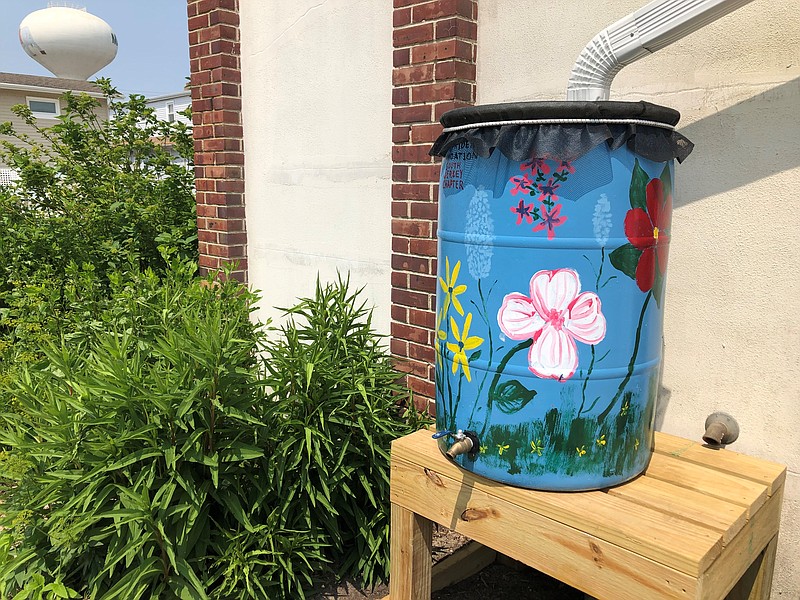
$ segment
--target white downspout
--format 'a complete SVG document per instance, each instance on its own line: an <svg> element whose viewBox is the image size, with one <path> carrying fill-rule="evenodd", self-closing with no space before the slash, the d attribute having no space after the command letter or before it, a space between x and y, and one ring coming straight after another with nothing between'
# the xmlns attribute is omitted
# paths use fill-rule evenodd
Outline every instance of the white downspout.
<svg viewBox="0 0 800 600"><path fill-rule="evenodd" d="M613 79L623 67L672 43L752 1L748 0L656 0L618 21L596 35L582 51L572 70L567 90L567 99L589 101L608 100Z"/></svg>

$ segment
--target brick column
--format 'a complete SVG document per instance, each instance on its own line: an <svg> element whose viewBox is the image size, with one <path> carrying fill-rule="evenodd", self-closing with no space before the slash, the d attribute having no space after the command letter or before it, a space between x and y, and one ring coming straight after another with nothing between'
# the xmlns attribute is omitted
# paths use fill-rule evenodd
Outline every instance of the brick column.
<svg viewBox="0 0 800 600"><path fill-rule="evenodd" d="M187 0L195 163L195 176L200 262L201 272L215 271L228 262L238 263L233 276L244 283L247 279L247 241L244 198L244 159L241 114L241 80L238 0Z"/></svg>
<svg viewBox="0 0 800 600"><path fill-rule="evenodd" d="M477 21L477 4L475 0L394 0L393 23L394 64L393 79L393 102L392 269L392 331L391 348L406 376L409 387L415 392L418 406L433 411L434 383L435 308L437 261L438 180L441 160L429 157L428 150L441 131L438 121L443 113L454 108L473 104L475 100Z"/></svg>

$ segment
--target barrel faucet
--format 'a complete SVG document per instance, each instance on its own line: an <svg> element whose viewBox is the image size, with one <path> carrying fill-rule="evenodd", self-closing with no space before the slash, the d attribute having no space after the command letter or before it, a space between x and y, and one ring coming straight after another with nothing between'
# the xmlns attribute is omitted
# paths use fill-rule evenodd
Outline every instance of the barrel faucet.
<svg viewBox="0 0 800 600"><path fill-rule="evenodd" d="M446 436L454 440L450 447L444 454L453 461L459 455L464 454L468 454L469 458L474 460L480 447L480 444L476 433L471 431L464 431L460 429L455 432L449 431L441 431L433 435L434 440Z"/></svg>

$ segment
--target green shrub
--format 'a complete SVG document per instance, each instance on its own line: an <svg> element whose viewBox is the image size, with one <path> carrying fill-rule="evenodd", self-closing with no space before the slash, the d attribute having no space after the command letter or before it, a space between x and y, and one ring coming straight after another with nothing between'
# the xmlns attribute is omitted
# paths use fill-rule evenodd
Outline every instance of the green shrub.
<svg viewBox="0 0 800 600"><path fill-rule="evenodd" d="M280 329L280 334L266 345L266 384L270 392L270 411L277 445L271 465L273 485L280 496L302 500L285 504L283 515L292 523L299 518L311 531L323 533L329 544L328 554L341 575L354 576L370 585L388 577L389 539L389 454L391 440L416 430L425 422L408 401L408 392L400 383L380 337L371 329L371 312L359 299L360 291L349 292L349 281L339 278L336 283L323 286L317 281L315 297L303 299L287 313L288 320ZM412 406L408 412L401 409L402 403Z"/></svg>
<svg viewBox="0 0 800 600"><path fill-rule="evenodd" d="M328 563L371 584L386 575L388 560L389 488L389 441L418 427L420 420L412 410L407 421L397 402L406 396L370 322L370 314L343 280L317 288L315 297L301 300L272 341L248 319L256 298L237 284L194 279L194 263L174 259L163 277L131 268L110 274L111 293L89 308L92 318L72 320L73 331L43 350L44 357L16 373L8 385L15 409L2 414L0 473L6 484L0 539L0 596L26 598L87 597L100 600L149 598L302 599ZM92 288L92 271L76 273L76 289Z"/></svg>
<svg viewBox="0 0 800 600"><path fill-rule="evenodd" d="M197 247L192 172L185 166L173 163L174 157L162 142L169 137L178 154L191 162L191 134L184 124L159 122L140 95L121 101L107 80L98 80L115 118L111 120L97 118L98 101L86 95L64 94L64 112L55 125L42 128L25 105L12 107L17 119L36 129L33 137L18 132L10 121L0 124L0 161L16 169L21 179L11 187L0 187L0 380L13 365L39 357L39 347L65 334L65 325L72 327L78 314L102 296L109 297L110 274L133 267L139 270L153 269L157 275L168 267L161 248L169 245L173 256L196 259ZM95 289L85 286L87 277Z"/></svg>
<svg viewBox="0 0 800 600"><path fill-rule="evenodd" d="M118 286L103 316L103 327L46 349L44 359L26 369L11 385L17 411L3 415L2 442L7 448L1 470L9 485L5 494L3 548L7 554L0 570L3 598L16 592L36 575L94 598L298 598L321 561L321 536L293 529L299 523L283 518L270 476L274 432L267 422L255 355L259 335L248 319L254 297L234 283L208 285L192 278L192 265L178 262L162 281L147 272Z"/></svg>

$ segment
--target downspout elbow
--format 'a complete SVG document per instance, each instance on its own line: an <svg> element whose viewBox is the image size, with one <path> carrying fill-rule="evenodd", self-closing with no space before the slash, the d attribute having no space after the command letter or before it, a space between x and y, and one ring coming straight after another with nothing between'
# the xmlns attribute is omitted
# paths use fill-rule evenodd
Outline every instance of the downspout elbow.
<svg viewBox="0 0 800 600"><path fill-rule="evenodd" d="M629 15L600 32L584 47L572 69L567 89L567 101L593 101L608 100L610 96L610 88L614 78L622 68L649 53L639 42L633 15Z"/></svg>
<svg viewBox="0 0 800 600"><path fill-rule="evenodd" d="M748 0L655 0L639 10L621 19L596 35L581 52L572 70L567 90L567 99L589 101L608 100L610 96L610 86L615 76L623 67L672 43L752 1Z"/></svg>

